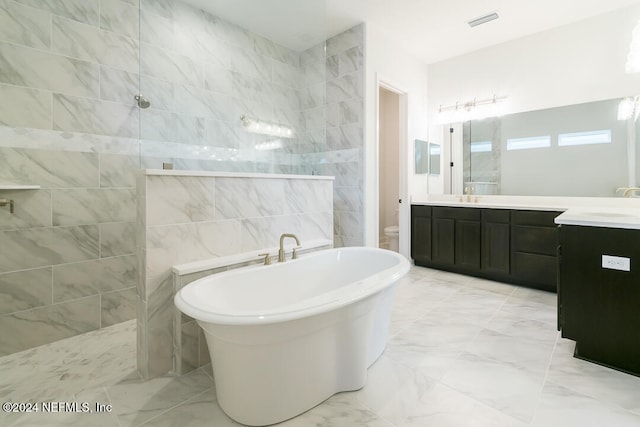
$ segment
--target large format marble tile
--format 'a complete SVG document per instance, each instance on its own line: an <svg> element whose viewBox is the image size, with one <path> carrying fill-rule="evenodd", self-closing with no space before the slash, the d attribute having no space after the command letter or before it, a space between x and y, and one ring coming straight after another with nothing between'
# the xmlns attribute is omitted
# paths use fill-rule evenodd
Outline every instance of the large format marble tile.
<svg viewBox="0 0 640 427"><path fill-rule="evenodd" d="M616 405L640 415L640 377L629 375L619 371L573 357L575 342L565 339L559 339L550 364L547 377L548 381L559 385L578 394L592 398L605 403Z"/></svg>
<svg viewBox="0 0 640 427"><path fill-rule="evenodd" d="M333 184L331 181L301 180L286 180L284 189L285 195L285 213L333 212L333 196L332 192Z"/></svg>
<svg viewBox="0 0 640 427"><path fill-rule="evenodd" d="M359 72L355 72L353 73L344 75L340 77L327 81L327 99L331 102L336 102L345 101L355 97L362 98L364 89L362 79Z"/></svg>
<svg viewBox="0 0 640 427"><path fill-rule="evenodd" d="M538 427L562 427L566 426L597 427L605 425L620 427L630 427L640 425L640 414L627 411L621 408L576 392L549 381L545 385L539 407L531 426ZM606 390L607 386L601 389Z"/></svg>
<svg viewBox="0 0 640 427"><path fill-rule="evenodd" d="M229 121L236 118L231 116L230 100L228 96L213 92L203 90L199 87L176 85L175 90L175 102L176 110L179 114L214 119Z"/></svg>
<svg viewBox="0 0 640 427"><path fill-rule="evenodd" d="M69 58L47 52L6 43L0 43L0 82L21 86L48 90L77 96L90 97L97 97L99 89L99 65L77 59Z"/></svg>
<svg viewBox="0 0 640 427"><path fill-rule="evenodd" d="M75 189L65 190L61 189L52 191L53 226L63 225L61 226L112 222L133 222L135 218L135 189Z"/></svg>
<svg viewBox="0 0 640 427"><path fill-rule="evenodd" d="M442 384L437 384L422 395L420 400L412 409L404 421L396 425L404 427L436 426L441 427L523 427L529 424L518 420L500 411L490 407L462 393L456 391Z"/></svg>
<svg viewBox="0 0 640 427"><path fill-rule="evenodd" d="M98 25L99 19L99 0L17 0L18 2L31 7L44 10L50 12L55 15L62 16L80 22L93 25Z"/></svg>
<svg viewBox="0 0 640 427"><path fill-rule="evenodd" d="M26 310L46 305L52 303L52 269L49 267L10 273L0 274L0 315Z"/></svg>
<svg viewBox="0 0 640 427"><path fill-rule="evenodd" d="M165 81L182 85L191 85L202 88L204 80L202 67L192 59L180 54L167 52L150 44L142 43L140 49L140 70L143 75L147 75L161 79Z"/></svg>
<svg viewBox="0 0 640 427"><path fill-rule="evenodd" d="M104 65L100 66L100 99L108 101L112 101L124 104L134 104L134 96L140 92L139 88L140 78L139 74L122 70Z"/></svg>
<svg viewBox="0 0 640 427"><path fill-rule="evenodd" d="M0 209L0 230L4 230L19 229L35 227L46 227L52 225L51 210L51 190L43 190L5 191L0 190L0 198L4 198L14 200L14 210L13 214L7 207Z"/></svg>
<svg viewBox="0 0 640 427"><path fill-rule="evenodd" d="M0 392L4 397L16 402L37 401L64 401L66 396L71 402L73 396L100 387L114 384L135 374L135 320L84 334L68 338L38 347L8 355L0 358Z"/></svg>
<svg viewBox="0 0 640 427"><path fill-rule="evenodd" d="M217 178L204 177L156 176L150 176L147 180L147 222L148 226L174 224L203 221L214 219L214 185Z"/></svg>
<svg viewBox="0 0 640 427"><path fill-rule="evenodd" d="M98 228L95 224L86 226L39 228L11 231L0 231L0 239L2 243L0 247L0 272L5 272L80 261L98 258L99 252L98 242L99 238Z"/></svg>
<svg viewBox="0 0 640 427"><path fill-rule="evenodd" d="M98 155L94 153L11 148L2 148L2 154L6 162L3 168L0 168L0 181L31 185L36 184L44 188L61 188L98 187L99 174Z"/></svg>
<svg viewBox="0 0 640 427"><path fill-rule="evenodd" d="M136 229L135 222L117 222L115 223L107 223L99 224L100 236L100 254L102 258L132 254L136 252Z"/></svg>
<svg viewBox="0 0 640 427"><path fill-rule="evenodd" d="M63 95L59 94L53 94L53 130L90 133L101 135L117 136L129 138L136 138L139 134L139 124L140 116L138 107L133 102L129 105Z"/></svg>
<svg viewBox="0 0 640 427"><path fill-rule="evenodd" d="M107 388L107 392L114 406L114 410L117 415L121 426L136 426L141 424L208 390L212 387L213 381L202 368L180 377L161 377L146 381L135 380L122 382Z"/></svg>
<svg viewBox="0 0 640 427"><path fill-rule="evenodd" d="M140 168L140 160L138 155L113 154L103 153L100 156L100 188L111 187L116 187L135 188L135 174Z"/></svg>
<svg viewBox="0 0 640 427"><path fill-rule="evenodd" d="M147 280L148 292L152 292L154 287L149 285L157 278L165 276L173 265L240 253L240 222L235 220L192 223L147 227Z"/></svg>
<svg viewBox="0 0 640 427"><path fill-rule="evenodd" d="M101 295L101 327L107 327L136 318L137 292L136 287L126 289L107 293Z"/></svg>
<svg viewBox="0 0 640 427"><path fill-rule="evenodd" d="M279 215L284 214L285 180L277 179L228 178L215 178L215 211L217 219L252 218Z"/></svg>
<svg viewBox="0 0 640 427"><path fill-rule="evenodd" d="M79 23L71 20L54 16L52 34L52 51L59 54L117 68L135 73L139 71L139 57L138 52L140 48L137 41L110 31L101 30L100 28Z"/></svg>
<svg viewBox="0 0 640 427"><path fill-rule="evenodd" d="M382 416L378 415L368 407L359 401L350 393L341 393L331 397L321 404L298 416L282 423L278 425L285 427L306 427L311 425L318 426L388 427L393 427L393 424Z"/></svg>
<svg viewBox="0 0 640 427"><path fill-rule="evenodd" d="M0 354L5 355L97 329L100 327L100 298L98 295L86 298L0 316L0 330L12 332L0 334Z"/></svg>
<svg viewBox="0 0 640 427"><path fill-rule="evenodd" d="M331 38L326 41L326 55L331 56L344 52L353 47L364 45L364 23L353 27Z"/></svg>
<svg viewBox="0 0 640 427"><path fill-rule="evenodd" d="M302 232L301 215L281 215L270 217L259 217L244 219L242 220L241 237L241 252L245 252L259 250L265 248L277 246L281 235L285 233L292 233L298 235ZM292 239L285 244L286 248L296 243Z"/></svg>
<svg viewBox="0 0 640 427"><path fill-rule="evenodd" d="M100 5L100 27L105 30L112 31L119 34L136 39L139 37L139 8L137 4L129 4L120 0L101 0Z"/></svg>
<svg viewBox="0 0 640 427"><path fill-rule="evenodd" d="M39 49L49 50L51 41L51 17L49 13L24 6L9 0L0 0L0 40Z"/></svg>
<svg viewBox="0 0 640 427"><path fill-rule="evenodd" d="M60 302L97 294L134 287L137 281L136 258L132 255L117 257L61 265L53 267L53 288L54 302Z"/></svg>
<svg viewBox="0 0 640 427"><path fill-rule="evenodd" d="M0 104L0 124L8 126L23 127L28 127L46 129L51 129L51 93L43 90L0 84L0 98L6 101Z"/></svg>
<svg viewBox="0 0 640 427"><path fill-rule="evenodd" d="M55 131L31 128L18 128L0 125L0 147L11 148L19 150L54 150L48 152L48 156L63 156L70 153L116 154L138 156L140 151L139 145L140 139L116 137L92 134Z"/></svg>
<svg viewBox="0 0 640 427"><path fill-rule="evenodd" d="M170 82L166 81L146 75L142 75L139 83L141 92L149 101L154 109L159 109L171 112L176 112L176 107L174 99L174 84Z"/></svg>
<svg viewBox="0 0 640 427"><path fill-rule="evenodd" d="M545 373L536 372L514 364L483 357L470 353L462 353L456 362L455 368L446 372L442 379L442 383L468 396L523 422L529 423L533 419L544 382Z"/></svg>
<svg viewBox="0 0 640 427"><path fill-rule="evenodd" d="M158 110L154 108L152 108L140 112L140 132L141 138L154 141L162 141L177 142L177 122L178 116L174 113L169 112L162 110Z"/></svg>

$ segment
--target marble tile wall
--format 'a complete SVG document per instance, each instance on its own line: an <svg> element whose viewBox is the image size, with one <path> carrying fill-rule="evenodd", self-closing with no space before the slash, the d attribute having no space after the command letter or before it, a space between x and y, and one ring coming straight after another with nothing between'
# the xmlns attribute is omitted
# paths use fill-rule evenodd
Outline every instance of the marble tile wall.
<svg viewBox="0 0 640 427"><path fill-rule="evenodd" d="M131 259L135 253L136 193L135 172L140 168L157 168L165 161L172 161L177 169L315 174L336 174L336 211L331 218L324 214L302 216L296 211L299 201L291 200L286 212L297 228L321 229L335 220L337 245L361 243L362 148L362 115L357 108L362 97L362 29L350 31L329 41L325 58L325 42L300 54L202 11L178 2L159 0L0 0L0 182L41 185L39 190L0 192L0 196L16 200L16 214L0 209L0 269L0 349L2 355L135 317L133 275ZM295 127L298 138L286 141L283 149L259 151L254 146L266 138L246 132L239 124L240 113ZM231 206L229 212L212 212L231 216L223 229L246 234L237 250L249 250L273 238L268 223L259 218L242 221L238 206ZM215 233L215 226L201 226L165 236L180 241L180 233ZM27 342L13 338L33 329L34 322L49 324ZM150 109L139 110L132 97L141 91L151 102ZM76 302L86 299L95 310L87 311ZM264 200L266 213L273 210L273 201Z"/></svg>
<svg viewBox="0 0 640 427"><path fill-rule="evenodd" d="M301 163L309 168L306 172L335 176L334 195L334 242L336 246L355 246L364 244L364 190L363 186L364 172L364 38L365 25L361 24L333 37L326 41L326 50L318 48L310 50L301 55L307 81L316 82L325 89L323 98L319 97L316 102L310 102L303 105L311 107L303 111L307 126L307 143L301 153ZM325 63L326 76L317 73L317 62Z"/></svg>
<svg viewBox="0 0 640 427"><path fill-rule="evenodd" d="M0 336L0 355L8 354L135 318L137 273L135 250L135 188L134 173L139 167L139 112L131 97L137 92L139 52L137 2L114 0L0 0L0 183L40 185L38 190L0 191L0 197L15 200L15 214L0 208Z"/></svg>
<svg viewBox="0 0 640 427"><path fill-rule="evenodd" d="M282 138L283 147L275 150L257 151L255 145L275 139L271 137L247 132L240 121L241 115L294 128L297 134L304 135L304 123L301 119L301 99L304 92L300 54L213 15L177 1L143 0L140 6L140 68L141 90L151 102L151 107L143 112L140 118L143 157L158 167L164 161L172 161L175 167L196 170L290 173L298 173L297 158L280 154L297 153L299 138L289 139Z"/></svg>
<svg viewBox="0 0 640 427"><path fill-rule="evenodd" d="M323 239L333 240L333 179L320 179L288 178L281 176L270 178L252 178L213 176L184 176L172 175L141 175L138 179L138 259L140 268L138 310L138 367L144 378L151 378L171 372L178 373L201 365L207 354L198 337L199 332L194 323L176 321L176 310L173 304L175 290L171 268L175 265L248 252L259 253L262 249L277 246L281 233L295 233L302 242ZM183 356L174 361L174 348L182 349L181 341L186 349Z"/></svg>

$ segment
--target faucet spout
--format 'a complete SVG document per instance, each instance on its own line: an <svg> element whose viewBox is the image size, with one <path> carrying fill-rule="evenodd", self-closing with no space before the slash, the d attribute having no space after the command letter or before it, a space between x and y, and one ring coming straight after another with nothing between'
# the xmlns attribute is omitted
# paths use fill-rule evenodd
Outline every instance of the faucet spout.
<svg viewBox="0 0 640 427"><path fill-rule="evenodd" d="M297 247L301 245L300 244L298 237L293 234L285 233L280 236L279 244L278 261L279 262L284 262L286 258L285 256L284 243L284 239L287 238L291 238L295 239Z"/></svg>
<svg viewBox="0 0 640 427"><path fill-rule="evenodd" d="M623 197L631 197L633 193L640 192L640 188L636 187L621 187L616 190L616 192L623 192Z"/></svg>

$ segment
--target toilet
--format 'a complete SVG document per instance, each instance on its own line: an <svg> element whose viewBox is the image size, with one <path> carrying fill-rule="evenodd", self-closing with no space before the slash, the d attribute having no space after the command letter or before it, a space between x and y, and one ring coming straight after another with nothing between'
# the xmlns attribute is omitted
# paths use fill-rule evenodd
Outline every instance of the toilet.
<svg viewBox="0 0 640 427"><path fill-rule="evenodd" d="M387 239L388 244L388 248L393 251L398 252L399 250L399 225L392 225L390 226L384 227L384 233Z"/></svg>

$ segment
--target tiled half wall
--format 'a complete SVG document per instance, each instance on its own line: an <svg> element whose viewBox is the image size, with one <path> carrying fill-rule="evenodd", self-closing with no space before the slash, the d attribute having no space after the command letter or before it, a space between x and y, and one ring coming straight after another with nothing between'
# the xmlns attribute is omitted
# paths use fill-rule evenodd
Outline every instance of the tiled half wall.
<svg viewBox="0 0 640 427"><path fill-rule="evenodd" d="M175 326L176 310L173 303L174 291L172 267L180 264L226 256L254 252L257 260L261 250L277 246L281 233L294 233L303 242L333 239L333 177L282 175L244 175L217 173L178 171L148 171L137 178L138 215L137 228L138 264L140 268L138 295L138 368L143 377L148 378L182 370L174 361L175 334L182 334Z"/></svg>

